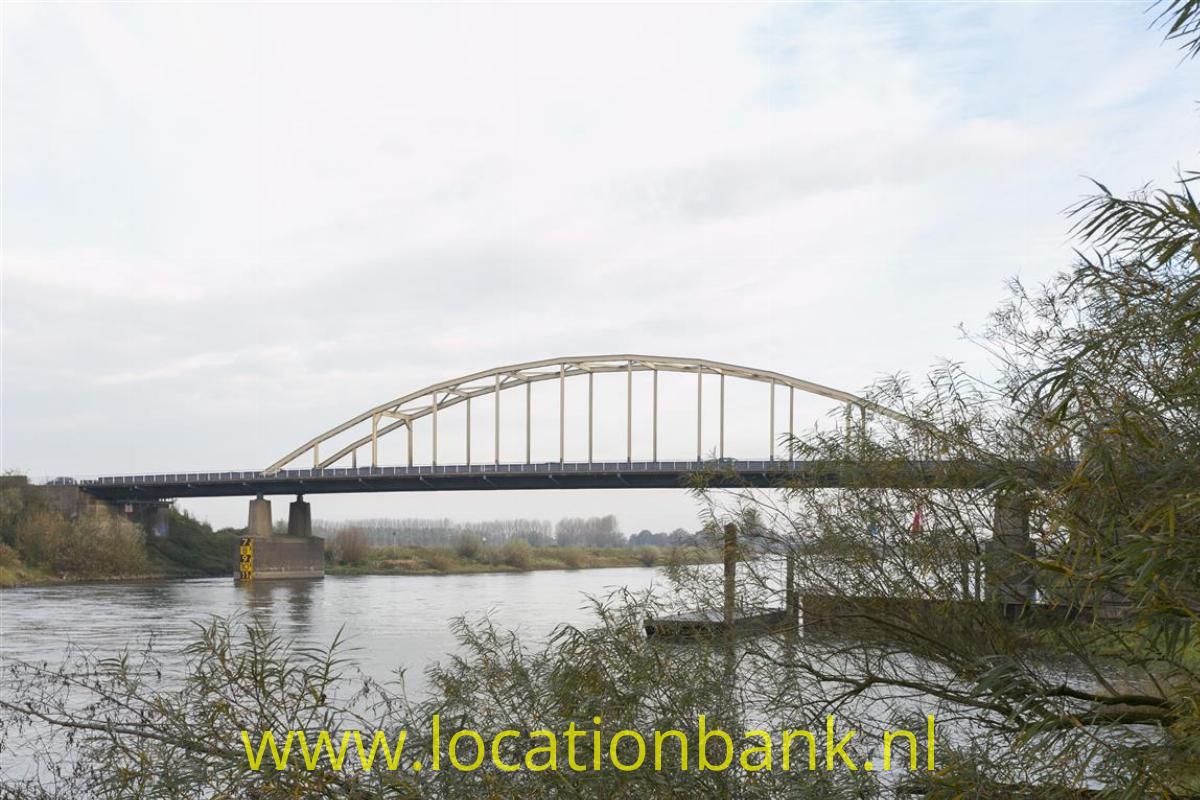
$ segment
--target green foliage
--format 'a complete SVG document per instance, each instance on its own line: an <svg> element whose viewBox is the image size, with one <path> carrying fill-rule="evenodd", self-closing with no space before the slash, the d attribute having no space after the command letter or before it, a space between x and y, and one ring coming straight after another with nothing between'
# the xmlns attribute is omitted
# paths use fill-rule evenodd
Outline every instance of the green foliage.
<svg viewBox="0 0 1200 800"><path fill-rule="evenodd" d="M336 561L340 564L353 567L362 565L366 562L370 549L369 541L361 529L356 527L347 527L338 532L334 539L333 546Z"/></svg>
<svg viewBox="0 0 1200 800"><path fill-rule="evenodd" d="M577 547L558 547L555 553L561 563L569 569L579 569L584 567L587 562L587 555L583 548Z"/></svg>
<svg viewBox="0 0 1200 800"><path fill-rule="evenodd" d="M219 575L231 575L235 572L237 543L242 531L231 529L213 531L210 525L197 520L187 513L171 507L168 519L168 534L163 537L147 537L147 546L152 558L167 574L175 576Z"/></svg>
<svg viewBox="0 0 1200 800"><path fill-rule="evenodd" d="M1190 56L1200 55L1200 0L1157 0L1154 7L1160 9L1156 21L1166 32L1166 40L1176 42Z"/></svg>
<svg viewBox="0 0 1200 800"><path fill-rule="evenodd" d="M460 548L409 546L368 548L360 562L354 565L344 565L339 562L334 540L326 540L327 571L331 574L391 574L470 573L499 571L654 566L664 562L679 566L712 563L721 559L719 551L695 547L670 549L664 556L662 548L532 546L519 539L500 547L482 547L469 558L462 555Z"/></svg>
<svg viewBox="0 0 1200 800"><path fill-rule="evenodd" d="M757 773L698 771L698 715L736 734L755 726L738 711L734 662L723 647L647 647L641 631L643 615L662 611L644 598L620 594L597 606L597 627L586 630L563 626L547 644L532 649L487 622L454 622L461 655L431 669L432 697L415 701L394 685L381 685L357 672L337 639L328 648L298 648L273 629L240 620L211 620L198 629L182 679L165 686L156 678L163 666L152 651L101 660L82 652L60 671L14 662L5 667L13 692L0 698L0 742L31 747L47 781L30 787L15 774L0 778L0 791L17 796L174 798L178 797L331 798L399 797L492 800L499 797L647 798L712 797L816 799L870 797L870 781L861 774L797 771ZM487 758L478 772L387 770L381 756L370 773L360 769L352 754L341 770L332 770L325 758L308 770L297 747L290 750L289 769L250 771L239 732L305 730L312 741L319 729L406 732L404 767L416 753L428 764L432 747L430 719L440 715L443 740L460 726L476 729L489 739L509 728L595 729L594 717L601 716L604 753L616 730L635 730L652 743L654 730L679 729L688 736L688 771L674 769L679 752L673 744L663 748L665 769L571 771L560 743L558 771L503 773ZM25 724L28 703L69 736L53 745ZM530 744L511 738L501 752L507 762L521 761ZM580 737L579 763L591 763L590 737ZM58 748L67 743L75 758L61 759Z"/></svg>
<svg viewBox="0 0 1200 800"><path fill-rule="evenodd" d="M505 543L502 549L502 559L505 564L519 570L526 571L532 567L532 549L528 543L521 539L512 539Z"/></svg>
<svg viewBox="0 0 1200 800"><path fill-rule="evenodd" d="M23 574L21 564L55 578L79 579L146 575L150 568L142 532L137 526L103 506L91 504L79 504L77 512L72 515L62 512L50 499L47 488L28 484L22 477L6 475L0 485L0 542L8 551L7 560L14 563L6 565L6 577Z"/></svg>
<svg viewBox="0 0 1200 800"><path fill-rule="evenodd" d="M19 552L7 544L0 543L0 568L4 568L11 569L20 567L23 563Z"/></svg>
<svg viewBox="0 0 1200 800"><path fill-rule="evenodd" d="M455 542L454 548L457 555L461 558L469 560L477 559L480 555L483 549L483 543L479 536L467 533L458 536Z"/></svg>

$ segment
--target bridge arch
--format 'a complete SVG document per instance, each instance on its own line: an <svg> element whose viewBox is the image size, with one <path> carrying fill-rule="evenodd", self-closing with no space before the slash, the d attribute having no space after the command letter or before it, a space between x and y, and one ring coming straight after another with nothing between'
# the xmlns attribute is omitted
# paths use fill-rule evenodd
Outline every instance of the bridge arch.
<svg viewBox="0 0 1200 800"><path fill-rule="evenodd" d="M697 374L697 459L701 456L702 427L703 375L717 375L721 381L721 452L723 456L724 402L724 379L728 377L771 384L771 425L774 432L775 387L788 387L792 399L796 390L847 404L847 410L857 407L865 418L867 411L907 422L906 416L851 393L776 372L703 359L623 354L543 359L493 368L423 387L367 410L318 435L281 457L263 471L272 476L311 452L311 466L325 469L349 455L357 465L358 451L369 447L372 466L378 466L378 439L401 428L406 428L408 461L412 465L415 422L429 416L432 425L433 463L437 463L437 412L465 403L467 423L467 455L470 462L471 400L488 395L495 395L495 453L499 453L500 429L499 420L501 391L526 385L526 451L528 456L530 431L529 388L536 382L559 380L559 460L564 461L565 383L568 378L587 376L589 381L588 420L589 458L591 462L593 430L593 375L608 373L627 373L627 451L632 454L632 373L639 372L654 373L653 449L657 461L658 429L658 372ZM324 457L320 446L361 425L366 430Z"/></svg>

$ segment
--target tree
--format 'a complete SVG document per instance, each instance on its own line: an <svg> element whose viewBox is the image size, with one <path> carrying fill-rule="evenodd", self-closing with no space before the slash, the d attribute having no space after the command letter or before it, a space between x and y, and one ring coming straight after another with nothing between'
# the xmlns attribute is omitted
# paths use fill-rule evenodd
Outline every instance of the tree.
<svg viewBox="0 0 1200 800"><path fill-rule="evenodd" d="M1184 173L1176 187L1119 197L1104 187L1072 212L1086 249L1075 266L1038 293L1015 283L981 341L1002 365L997 381L987 383L946 364L920 390L901 377L879 383L870 394L875 402L907 413L910 422L879 420L866 429L815 435L791 442L794 458L826 462L842 471L848 488L836 491L790 486L773 495L703 493L714 517L758 518L761 534L796 559L801 584L806 640L824 629L842 638L836 648L802 647L786 653L761 642L750 643L741 664L750 681L779 690L769 696L774 707L802 716L816 694L867 729L909 722L919 706L973 722L945 742L942 774L924 779L930 796L1009 797L1021 786L1033 796L1070 796L1081 780L1103 776L1112 796L1194 796L1200 792L1200 333L1200 210L1191 190L1198 174ZM987 479L969 489L929 488L905 465L931 459L968 463ZM1013 510L1029 518L1030 541L1012 539ZM919 532L909 522L918 508L925 521ZM876 489L882 473L897 488Z"/></svg>
<svg viewBox="0 0 1200 800"><path fill-rule="evenodd" d="M366 536L360 528L352 526L340 530L334 539L334 550L336 559L340 564L349 565L360 565L365 561L370 545Z"/></svg>

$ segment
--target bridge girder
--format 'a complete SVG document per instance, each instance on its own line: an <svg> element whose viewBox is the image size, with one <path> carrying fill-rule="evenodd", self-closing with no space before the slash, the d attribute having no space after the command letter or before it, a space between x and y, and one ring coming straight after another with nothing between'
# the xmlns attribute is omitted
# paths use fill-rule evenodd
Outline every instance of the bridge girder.
<svg viewBox="0 0 1200 800"><path fill-rule="evenodd" d="M434 464L436 464L437 413L466 402L469 421L471 400L524 385L529 393L532 384L556 379L560 381L560 461L562 456L562 432L565 402L563 385L568 378L589 376L589 461L591 457L592 403L591 375L624 372L629 376L627 415L632 418L632 373L655 372L655 395L654 446L657 459L657 372L695 373L700 381L704 375L721 375L722 443L724 422L724 377L730 377L780 386L844 403L859 408L864 416L868 411L903 422L913 422L905 416L857 395L777 372L704 359L626 354L551 358L496 367L427 386L369 409L314 437L274 462L263 471L265 475L273 475L308 453L312 453L312 467L320 469L328 467L349 455L356 461L359 449L370 446L372 466L378 466L378 442L380 438L401 428L407 428L409 465L412 464L413 423L429 416L433 422ZM369 423L371 429L323 458L320 452L321 445L364 423ZM702 398L698 382L697 442L699 447L702 429L699 409ZM526 402L526 454L529 461L529 406ZM499 399L496 404L496 449L499 453ZM774 393L772 389L771 426L774 430ZM468 459L470 455L470 422L467 432ZM632 421L626 426L631 440Z"/></svg>

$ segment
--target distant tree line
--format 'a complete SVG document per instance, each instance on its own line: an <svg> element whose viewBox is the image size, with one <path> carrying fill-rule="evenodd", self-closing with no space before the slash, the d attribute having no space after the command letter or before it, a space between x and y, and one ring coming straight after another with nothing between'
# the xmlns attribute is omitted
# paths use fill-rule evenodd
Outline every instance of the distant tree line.
<svg viewBox="0 0 1200 800"><path fill-rule="evenodd" d="M682 528L677 528L670 533L660 532L652 532L648 529L644 529L629 537L629 544L633 546L656 546L660 547L679 546L697 544L700 540L700 534L689 532Z"/></svg>
<svg viewBox="0 0 1200 800"><path fill-rule="evenodd" d="M468 537L490 545L500 546L518 539L536 547L562 546L567 547L676 546L697 542L698 535L679 528L669 533L644 530L630 537L620 531L617 517L611 515L563 518L557 521L518 518L473 522L460 522L449 519L382 518L334 522L317 520L314 524L314 534L329 539L348 527L360 530L370 546L443 546L452 545Z"/></svg>

